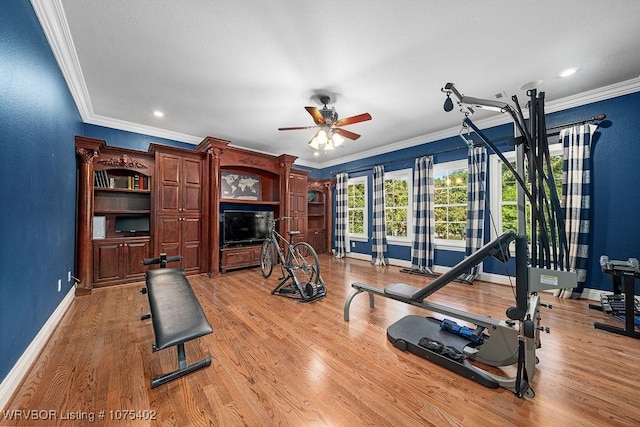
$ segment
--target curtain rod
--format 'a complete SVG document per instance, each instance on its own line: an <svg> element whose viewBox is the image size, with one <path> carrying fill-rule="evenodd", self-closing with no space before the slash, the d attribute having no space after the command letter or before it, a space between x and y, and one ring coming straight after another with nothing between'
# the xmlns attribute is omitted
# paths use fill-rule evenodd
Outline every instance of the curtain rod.
<svg viewBox="0 0 640 427"><path fill-rule="evenodd" d="M603 114L601 114L585 119L572 122L553 126L546 129L547 131L569 127L595 121L600 121L605 119L607 115Z"/></svg>
<svg viewBox="0 0 640 427"><path fill-rule="evenodd" d="M606 114L600 114L595 116L581 120L553 126L546 129L547 132L557 129L561 129L594 121L601 121L606 118ZM339 171L331 171L330 175L334 176L340 173L351 173L364 171L372 168L376 165L375 164ZM468 146L458 146L423 155L434 155L441 154L453 151L456 151L468 148ZM414 159L421 156L411 156L398 159L385 163L386 164L392 164ZM499 138L496 142L512 138L513 137Z"/></svg>

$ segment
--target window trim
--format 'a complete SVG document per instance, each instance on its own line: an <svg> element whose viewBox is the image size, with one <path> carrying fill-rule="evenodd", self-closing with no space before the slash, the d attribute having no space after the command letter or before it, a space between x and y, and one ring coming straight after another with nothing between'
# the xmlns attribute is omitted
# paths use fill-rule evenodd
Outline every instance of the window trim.
<svg viewBox="0 0 640 427"><path fill-rule="evenodd" d="M393 171L385 172L384 176L384 180L391 179L406 179L407 183L408 194L407 217L407 237L397 236L386 236L388 244L392 244L402 246L412 246L413 238L413 168L407 168ZM386 212L386 205L385 207L385 214Z"/></svg>
<svg viewBox="0 0 640 427"><path fill-rule="evenodd" d="M349 226L349 222L347 220L347 226L349 239L355 241L368 241L369 231L369 220L368 216L369 206L369 193L368 176L362 176L360 177L348 178L347 183L347 187L350 185L354 185L364 183L364 203L365 201L363 216L363 227L364 231L362 234L358 233L352 233L348 226ZM346 210L349 210L348 205Z"/></svg>
<svg viewBox="0 0 640 427"><path fill-rule="evenodd" d="M466 251L466 240L460 240L442 239L434 238L434 248L439 250L460 251ZM434 164L433 168L434 178L434 183L436 174L443 171L452 170L463 169L468 171L468 161L466 157L464 159Z"/></svg>

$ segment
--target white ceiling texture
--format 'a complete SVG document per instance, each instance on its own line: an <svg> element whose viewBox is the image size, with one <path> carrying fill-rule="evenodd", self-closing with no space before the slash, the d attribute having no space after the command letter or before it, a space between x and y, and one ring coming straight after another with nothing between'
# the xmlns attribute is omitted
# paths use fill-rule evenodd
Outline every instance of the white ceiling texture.
<svg viewBox="0 0 640 427"><path fill-rule="evenodd" d="M545 92L548 112L640 90L640 1L552 0L523 1L515 0L325 0L320 2L303 0L31 0L85 122L197 144L207 135L231 141L231 145L276 155L285 153L299 156L298 164L321 168L458 134L462 116L458 111L444 112L442 86L452 81L463 95L496 100L496 95L517 95L525 104L527 88L534 86ZM321 107L317 95L328 95L340 118L370 112L372 120L344 127L363 136L317 157L307 145L315 130L278 131L279 127L315 125L305 106ZM473 121L486 126L508 122L507 116L477 109ZM559 78L559 72L570 67L579 67L573 77ZM164 118L154 117L154 109L164 112Z"/></svg>

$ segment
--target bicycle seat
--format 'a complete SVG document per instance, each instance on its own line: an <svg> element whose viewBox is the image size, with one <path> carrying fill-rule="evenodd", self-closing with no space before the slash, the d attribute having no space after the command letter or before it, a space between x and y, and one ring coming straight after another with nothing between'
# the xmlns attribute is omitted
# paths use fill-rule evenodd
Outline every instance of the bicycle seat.
<svg viewBox="0 0 640 427"><path fill-rule="evenodd" d="M289 236L293 236L292 237L300 234L300 231L289 231L287 232Z"/></svg>

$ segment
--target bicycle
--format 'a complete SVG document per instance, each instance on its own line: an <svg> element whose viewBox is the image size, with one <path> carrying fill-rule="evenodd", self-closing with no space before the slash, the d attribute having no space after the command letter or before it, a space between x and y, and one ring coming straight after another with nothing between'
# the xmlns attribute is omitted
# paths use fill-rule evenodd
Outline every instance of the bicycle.
<svg viewBox="0 0 640 427"><path fill-rule="evenodd" d="M311 245L306 242L293 243L294 237L301 233L297 231L288 231L289 238L288 240L276 231L275 226L276 222L284 220L290 220L294 218L286 216L274 219L267 216L260 216L268 220L269 233L262 246L260 257L260 266L263 277L269 278L275 265L279 259L283 275L279 284L272 290L271 294L279 295L296 298L300 298L305 302L310 302L326 296L326 287L320 275L320 269L317 254ZM282 241L284 248L280 245Z"/></svg>

